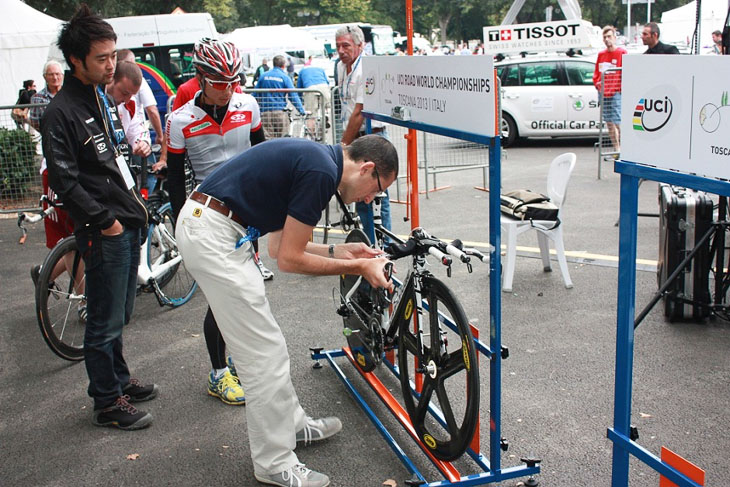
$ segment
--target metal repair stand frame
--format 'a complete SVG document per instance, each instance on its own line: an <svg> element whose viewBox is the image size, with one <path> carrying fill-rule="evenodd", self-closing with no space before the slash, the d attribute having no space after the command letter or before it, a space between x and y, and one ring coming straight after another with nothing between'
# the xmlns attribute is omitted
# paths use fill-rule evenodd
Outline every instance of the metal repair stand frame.
<svg viewBox="0 0 730 487"><path fill-rule="evenodd" d="M462 476L452 463L436 459L418 437L404 408L372 372L365 373L357 365L349 348L337 349L323 352L313 348L312 359L316 361L313 367L320 368L319 359L326 359L332 368L407 469L414 476L406 485L449 486L467 486L482 485L530 475L524 486L537 486L538 482L532 476L540 472L539 460L527 457L521 460L526 464L502 469L500 454L508 445L501 435L501 361L508 356L507 349L501 346L501 302L500 221L501 147L500 138L443 128L418 122L406 121L364 111L370 133L370 120L377 120L415 130L428 132L489 146L489 236L492 249L489 261L490 279L490 320L489 347L478 340L478 331L472 326L477 350L488 358L490 367L489 427L490 433L488 458L480 452L479 426L466 453L483 472ZM446 480L429 483L410 459L334 360L345 355L371 387L375 393L394 415L436 468L441 472ZM436 420L444 424L441 414L433 406L428 409ZM391 360L383 360L391 372L398 376L398 369ZM447 322L447 326L455 326Z"/></svg>
<svg viewBox="0 0 730 487"><path fill-rule="evenodd" d="M614 427L607 430L607 436L613 443L612 487L625 487L629 485L629 458L630 454L680 487L701 487L637 443L638 435L631 425L631 405L635 310L638 192L640 178L698 190L723 196L730 196L730 182L689 175L624 161L615 161L614 171L620 174L620 215L617 314L617 332L614 411Z"/></svg>

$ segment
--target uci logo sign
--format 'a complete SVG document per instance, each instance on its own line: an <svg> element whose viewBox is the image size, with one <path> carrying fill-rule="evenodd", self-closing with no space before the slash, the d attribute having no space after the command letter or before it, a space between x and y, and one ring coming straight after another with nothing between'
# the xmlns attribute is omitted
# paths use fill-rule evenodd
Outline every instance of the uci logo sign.
<svg viewBox="0 0 730 487"><path fill-rule="evenodd" d="M638 131L655 132L663 128L671 119L674 109L674 104L669 96L665 96L658 98L641 98L637 104L634 112L632 121L633 129Z"/></svg>

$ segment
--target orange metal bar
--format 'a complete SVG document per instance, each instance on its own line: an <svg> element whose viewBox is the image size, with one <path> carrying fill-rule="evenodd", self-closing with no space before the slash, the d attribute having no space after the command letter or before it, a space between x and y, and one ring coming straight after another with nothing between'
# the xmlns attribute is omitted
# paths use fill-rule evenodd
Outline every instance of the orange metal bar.
<svg viewBox="0 0 730 487"><path fill-rule="evenodd" d="M420 440L411 422L407 412L403 407L377 377L371 372L363 372L354 357L349 347L344 347L343 351L355 368L368 383L385 405L402 425L419 446L448 481L453 482L459 481L461 476L452 463L440 460L434 457L427 447Z"/></svg>

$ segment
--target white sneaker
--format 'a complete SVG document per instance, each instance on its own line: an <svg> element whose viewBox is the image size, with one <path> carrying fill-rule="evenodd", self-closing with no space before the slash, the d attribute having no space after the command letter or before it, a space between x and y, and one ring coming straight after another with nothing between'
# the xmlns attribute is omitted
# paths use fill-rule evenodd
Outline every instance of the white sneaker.
<svg viewBox="0 0 730 487"><path fill-rule="evenodd" d="M307 417L306 423L303 429L297 432L296 437L296 442L303 442L305 446L312 442L322 440L330 437L342 430L342 422L336 417L328 417L320 419L314 419L310 417Z"/></svg>
<svg viewBox="0 0 730 487"><path fill-rule="evenodd" d="M302 464L297 464L289 469L279 473L271 475L263 475L255 474L255 478L261 483L283 487L326 487L331 484L327 475L308 469Z"/></svg>
<svg viewBox="0 0 730 487"><path fill-rule="evenodd" d="M265 281L272 280L274 276L274 273L270 270L264 266L260 258L256 258L258 259L255 259L256 264L262 276Z"/></svg>

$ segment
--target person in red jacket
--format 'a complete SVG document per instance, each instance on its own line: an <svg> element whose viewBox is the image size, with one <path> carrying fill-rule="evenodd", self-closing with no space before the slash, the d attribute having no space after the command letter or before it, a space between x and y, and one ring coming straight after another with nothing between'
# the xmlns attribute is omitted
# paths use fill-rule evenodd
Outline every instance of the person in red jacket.
<svg viewBox="0 0 730 487"><path fill-rule="evenodd" d="M621 93L621 71L606 71L615 68L620 68L622 64L622 56L628 51L616 45L616 32L614 27L609 25L603 28L603 40L607 50L601 51L598 55L593 78L593 82L601 97L601 101L603 119L606 123L609 135L615 151L620 152Z"/></svg>

